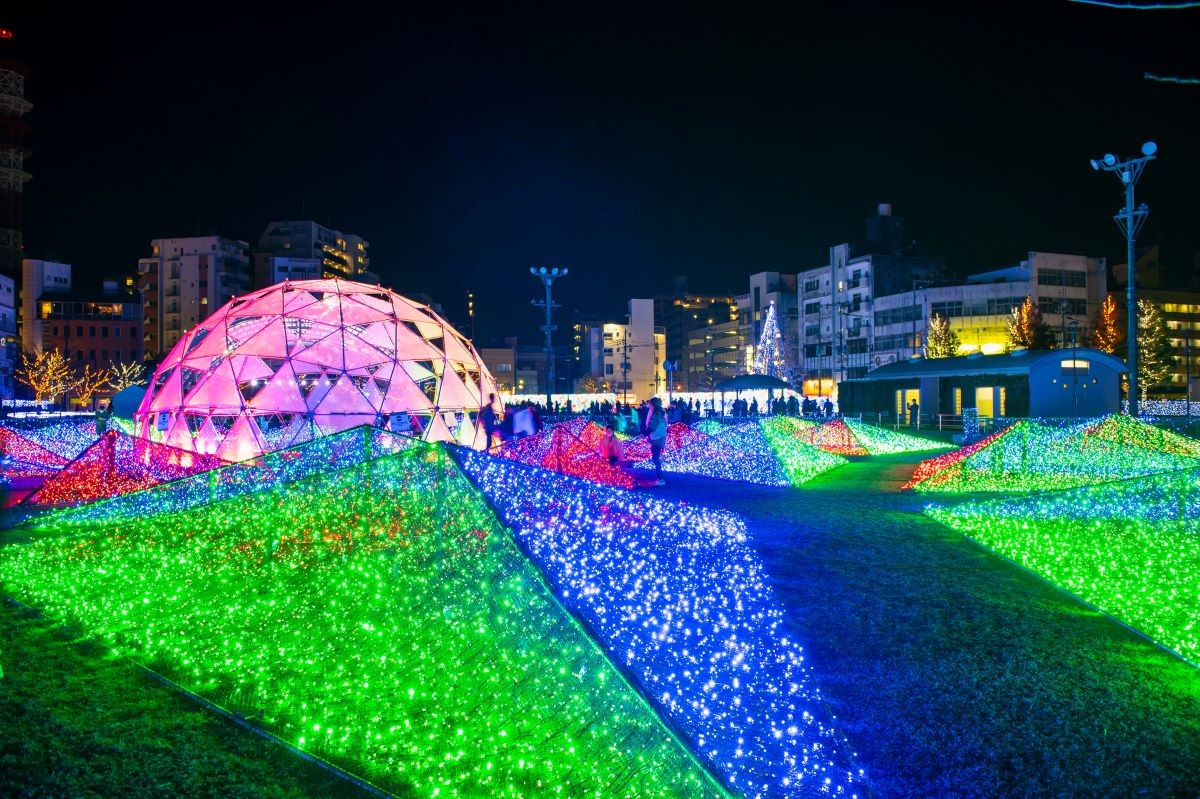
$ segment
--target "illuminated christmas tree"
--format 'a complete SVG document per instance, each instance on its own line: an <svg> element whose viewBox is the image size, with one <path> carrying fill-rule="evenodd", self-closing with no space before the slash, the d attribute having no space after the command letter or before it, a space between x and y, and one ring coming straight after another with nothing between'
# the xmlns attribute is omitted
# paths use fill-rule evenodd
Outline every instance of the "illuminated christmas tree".
<svg viewBox="0 0 1200 799"><path fill-rule="evenodd" d="M778 326L775 308L773 301L768 309L759 342L757 347L753 369L753 373L782 379L785 377L782 338Z"/></svg>
<svg viewBox="0 0 1200 799"><path fill-rule="evenodd" d="M1106 295L1104 302L1098 308L1092 319L1091 345L1097 349L1113 355L1125 342L1125 336L1118 305L1111 295Z"/></svg>
<svg viewBox="0 0 1200 799"><path fill-rule="evenodd" d="M1145 299L1138 299L1138 381L1141 397L1145 401L1151 387L1163 382L1174 366L1175 359L1169 339L1166 322L1157 306Z"/></svg>
<svg viewBox="0 0 1200 799"><path fill-rule="evenodd" d="M930 359L950 357L958 355L960 341L957 333L951 329L949 319L941 314L935 314L930 317L927 341L925 348L925 357Z"/></svg>

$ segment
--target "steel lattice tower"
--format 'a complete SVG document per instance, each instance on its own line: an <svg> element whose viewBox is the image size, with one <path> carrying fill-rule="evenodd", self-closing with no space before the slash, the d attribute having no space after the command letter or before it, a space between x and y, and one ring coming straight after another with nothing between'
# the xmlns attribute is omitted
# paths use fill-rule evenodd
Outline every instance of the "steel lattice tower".
<svg viewBox="0 0 1200 799"><path fill-rule="evenodd" d="M32 177L24 168L24 159L30 154L23 141L31 129L22 119L33 107L25 97L25 79L29 73L27 67L12 61L0 59L0 273L20 279L23 252L22 231L22 197L24 183ZM12 39L12 33L0 29L0 39Z"/></svg>

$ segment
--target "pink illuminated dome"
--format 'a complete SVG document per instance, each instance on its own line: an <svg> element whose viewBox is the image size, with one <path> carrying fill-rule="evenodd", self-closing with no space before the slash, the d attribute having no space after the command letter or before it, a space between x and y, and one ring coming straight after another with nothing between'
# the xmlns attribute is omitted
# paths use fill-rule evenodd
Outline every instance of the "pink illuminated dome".
<svg viewBox="0 0 1200 799"><path fill-rule="evenodd" d="M180 339L157 370L135 418L142 437L228 460L241 460L366 423L430 441L454 441L476 447L484 446L484 434L477 418L480 407L497 388L472 345L428 307L377 286L332 279L289 281L233 299Z"/></svg>

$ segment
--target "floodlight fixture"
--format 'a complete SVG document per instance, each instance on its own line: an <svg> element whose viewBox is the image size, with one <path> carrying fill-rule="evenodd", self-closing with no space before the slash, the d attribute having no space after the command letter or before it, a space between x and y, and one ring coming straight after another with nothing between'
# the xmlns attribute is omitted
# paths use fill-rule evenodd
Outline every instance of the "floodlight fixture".
<svg viewBox="0 0 1200 799"><path fill-rule="evenodd" d="M567 275L568 269L556 267L548 268L544 266L535 268L531 267L529 272L542 282L546 292L544 301L532 300L531 304L544 309L546 322L541 328L545 334L545 347L547 366L546 405L548 410L552 408L552 396L555 380L554 357L551 334L557 328L552 323L552 310L559 306L552 301L552 285L556 279Z"/></svg>
<svg viewBox="0 0 1200 799"><path fill-rule="evenodd" d="M1112 172L1120 180L1124 188L1125 206L1114 216L1114 220L1125 237L1127 245L1127 316L1128 330L1126 338L1128 350L1126 362L1129 376L1128 411L1130 416L1138 417L1138 362L1135 239L1148 215L1149 209L1145 203L1135 206L1134 193L1136 184L1148 162L1155 159L1158 147L1154 141L1146 141L1141 147L1141 156L1119 160L1113 153L1106 153L1101 161L1091 160L1092 169Z"/></svg>

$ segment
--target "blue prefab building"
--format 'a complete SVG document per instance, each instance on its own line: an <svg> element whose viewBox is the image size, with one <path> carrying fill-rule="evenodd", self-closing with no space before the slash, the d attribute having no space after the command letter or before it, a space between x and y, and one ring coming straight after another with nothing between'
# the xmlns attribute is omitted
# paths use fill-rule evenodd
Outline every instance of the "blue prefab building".
<svg viewBox="0 0 1200 799"><path fill-rule="evenodd" d="M1120 411L1121 377L1127 370L1124 361L1101 351L1083 347L1041 351L1016 350L1009 354L979 355L934 359L919 359L883 366L864 377L839 384L839 404L843 413L894 413L902 417L913 401L917 401L922 415L957 414L974 407L981 418L1001 416L1055 418L1092 417Z"/></svg>

